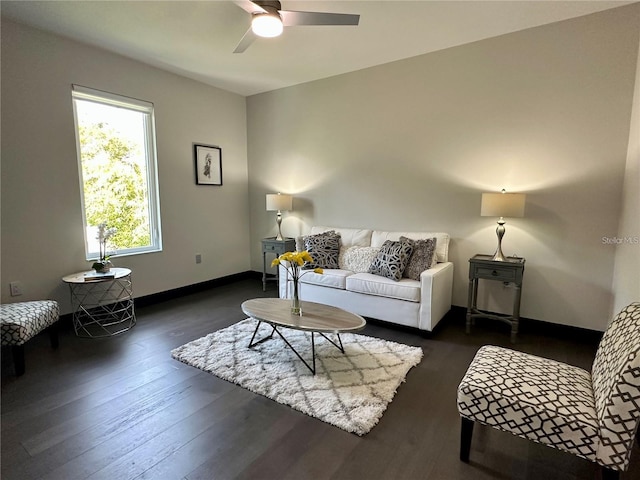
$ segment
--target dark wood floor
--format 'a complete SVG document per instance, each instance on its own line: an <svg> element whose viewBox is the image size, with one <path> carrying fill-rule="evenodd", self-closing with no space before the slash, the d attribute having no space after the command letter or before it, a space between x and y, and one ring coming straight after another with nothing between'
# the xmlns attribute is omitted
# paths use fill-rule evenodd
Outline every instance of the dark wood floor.
<svg viewBox="0 0 640 480"><path fill-rule="evenodd" d="M136 310L139 323L131 331L110 339L79 339L69 330L62 332L59 350L50 350L47 335L38 336L26 345L26 374L18 379L11 375L11 362L3 361L1 408L2 474L3 480L36 479L334 479L599 479L599 470L588 461L487 428L476 427L469 465L458 461L460 423L456 408L456 388L477 349L487 343L509 346L507 325L480 320L471 335L465 335L462 315L449 315L432 336L425 338L414 331L371 322L362 333L423 347L424 360L412 370L378 425L364 437L353 435L170 358L170 349L246 318L238 307L243 300L258 296L276 296L275 287L263 294L259 280L248 279ZM597 336L525 323L516 348L588 368L593 358ZM630 471L622 475L622 479L640 479L640 448L635 444Z"/></svg>

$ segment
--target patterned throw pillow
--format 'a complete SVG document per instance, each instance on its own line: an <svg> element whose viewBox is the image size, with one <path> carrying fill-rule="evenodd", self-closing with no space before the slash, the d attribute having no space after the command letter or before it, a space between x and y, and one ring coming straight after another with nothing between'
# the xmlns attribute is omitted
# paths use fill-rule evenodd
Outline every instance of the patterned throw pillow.
<svg viewBox="0 0 640 480"><path fill-rule="evenodd" d="M413 251L403 274L403 277L419 281L421 272L430 268L433 266L433 260L435 256L436 238L416 240L412 240L405 237L400 237L400 241L409 241L413 242Z"/></svg>
<svg viewBox="0 0 640 480"><path fill-rule="evenodd" d="M305 239L309 236L297 236L296 239L296 251L300 252L305 250ZM329 230L315 235L336 235L340 235L333 230Z"/></svg>
<svg viewBox="0 0 640 480"><path fill-rule="evenodd" d="M380 249L375 247L351 246L340 252L339 263L342 268L357 273L367 273L371 264L375 259Z"/></svg>
<svg viewBox="0 0 640 480"><path fill-rule="evenodd" d="M413 246L410 242L402 241L394 241L387 240L383 244L367 272L385 277L396 281L400 280L413 250Z"/></svg>
<svg viewBox="0 0 640 480"><path fill-rule="evenodd" d="M338 261L340 246L340 235L334 231L330 231L314 235L304 236L304 249L309 252L314 261L305 265L303 269L312 269L316 268L331 269L339 269Z"/></svg>

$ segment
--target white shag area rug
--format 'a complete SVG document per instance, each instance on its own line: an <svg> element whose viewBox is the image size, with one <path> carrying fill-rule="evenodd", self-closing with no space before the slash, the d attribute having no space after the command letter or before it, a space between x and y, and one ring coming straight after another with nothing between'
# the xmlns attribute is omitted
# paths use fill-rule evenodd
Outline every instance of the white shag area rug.
<svg viewBox="0 0 640 480"><path fill-rule="evenodd" d="M316 360L315 377L276 333L271 339L248 349L248 344L258 322L252 319L247 319L179 347L171 351L172 358L210 373L311 416L355 434L364 435L376 425L410 369L421 361L423 353L421 348L361 335L344 333L340 335L345 350L344 354L319 334L315 334ZM279 330L307 361L311 363L311 334L285 328ZM263 322L255 339L270 335L271 327Z"/></svg>

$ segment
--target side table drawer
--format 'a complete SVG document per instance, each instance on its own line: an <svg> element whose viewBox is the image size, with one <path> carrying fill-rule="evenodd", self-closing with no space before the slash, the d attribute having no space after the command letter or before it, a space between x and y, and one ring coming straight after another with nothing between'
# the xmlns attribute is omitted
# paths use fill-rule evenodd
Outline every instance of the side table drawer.
<svg viewBox="0 0 640 480"><path fill-rule="evenodd" d="M287 238L283 240L275 240L275 238L268 238L262 240L262 250L263 254L274 253L272 254L280 255L286 252L295 250L295 239L291 238Z"/></svg>
<svg viewBox="0 0 640 480"><path fill-rule="evenodd" d="M478 266L476 270L476 277L479 278L497 280L505 282L516 282L516 270L512 268L488 267Z"/></svg>
<svg viewBox="0 0 640 480"><path fill-rule="evenodd" d="M280 243L273 243L265 242L263 245L263 250L266 252L274 252L278 251L282 249L282 244Z"/></svg>

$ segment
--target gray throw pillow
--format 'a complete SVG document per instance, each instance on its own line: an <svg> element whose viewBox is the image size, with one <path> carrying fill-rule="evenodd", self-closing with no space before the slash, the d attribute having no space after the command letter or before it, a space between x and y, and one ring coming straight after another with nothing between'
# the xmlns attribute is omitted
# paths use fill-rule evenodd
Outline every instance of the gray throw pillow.
<svg viewBox="0 0 640 480"><path fill-rule="evenodd" d="M340 235L334 231L330 231L315 235L304 236L304 249L309 252L314 261L305 265L304 268L307 269L321 268L326 269L338 269L339 265L338 261L340 248Z"/></svg>
<svg viewBox="0 0 640 480"><path fill-rule="evenodd" d="M412 252L413 248L412 243L405 241L394 241L387 240L383 244L374 260L369 268L369 273L380 275L398 282L401 279Z"/></svg>
<svg viewBox="0 0 640 480"><path fill-rule="evenodd" d="M416 240L412 240L405 237L400 237L401 241L413 241L413 251L403 274L403 277L415 280L419 280L422 272L432 267L433 259L435 255L436 238Z"/></svg>
<svg viewBox="0 0 640 480"><path fill-rule="evenodd" d="M296 239L296 251L301 252L305 250L305 239L311 235L308 235L304 236L297 236ZM333 230L329 230L315 235L336 235L340 235Z"/></svg>

